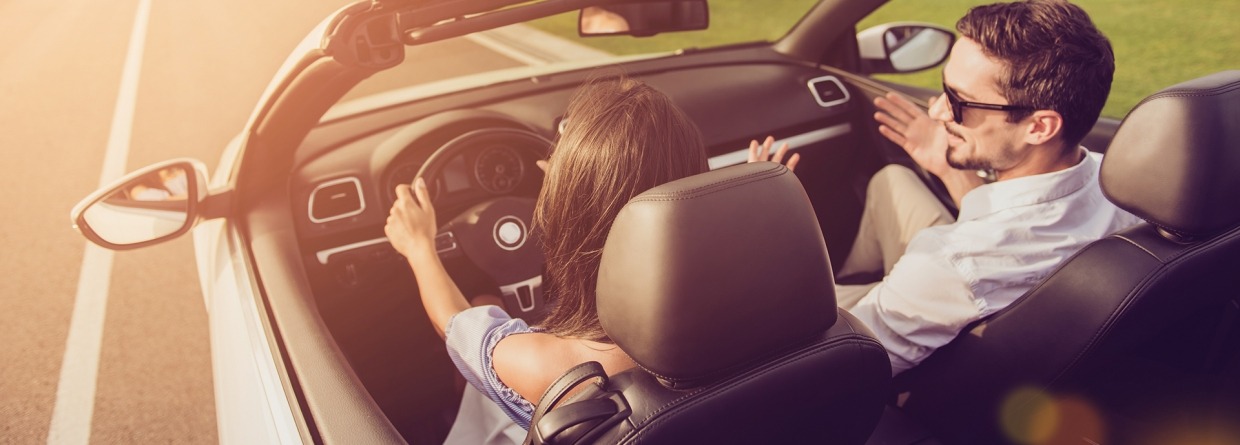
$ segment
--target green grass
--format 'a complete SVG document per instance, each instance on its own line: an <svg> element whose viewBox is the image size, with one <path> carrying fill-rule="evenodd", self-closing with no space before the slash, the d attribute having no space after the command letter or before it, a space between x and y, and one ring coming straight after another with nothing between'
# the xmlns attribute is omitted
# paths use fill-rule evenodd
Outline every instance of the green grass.
<svg viewBox="0 0 1240 445"><path fill-rule="evenodd" d="M1111 41L1116 55L1117 70L1110 98L1103 112L1105 116L1120 118L1142 98L1167 86L1219 71L1240 67L1240 0L1197 0L1190 2L1171 0L1077 0ZM808 8L808 2L801 0L767 1L743 0L710 0L711 28L701 32L672 33L651 38L612 37L581 39L577 41L617 54L663 51L692 46L705 47L736 42L779 39ZM955 21L970 7L991 2L971 0L895 0L878 10L859 24L858 29L894 21L918 21L934 23L953 29ZM566 14L535 22L534 26L559 35L576 38L576 14ZM934 89L939 89L940 72L937 68L914 74L885 76L881 78Z"/></svg>

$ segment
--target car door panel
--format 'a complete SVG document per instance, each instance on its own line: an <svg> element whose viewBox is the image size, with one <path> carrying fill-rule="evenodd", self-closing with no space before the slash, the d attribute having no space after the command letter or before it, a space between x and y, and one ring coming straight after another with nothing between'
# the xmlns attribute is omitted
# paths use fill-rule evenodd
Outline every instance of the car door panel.
<svg viewBox="0 0 1240 445"><path fill-rule="evenodd" d="M251 263L242 251L238 233L232 223L224 219L204 221L194 229L194 239L205 302L208 314L219 441L223 443L261 443L299 444L304 442L298 426L298 414L293 411L277 365L281 359L269 337L265 311L259 310L256 293L257 287L246 268Z"/></svg>

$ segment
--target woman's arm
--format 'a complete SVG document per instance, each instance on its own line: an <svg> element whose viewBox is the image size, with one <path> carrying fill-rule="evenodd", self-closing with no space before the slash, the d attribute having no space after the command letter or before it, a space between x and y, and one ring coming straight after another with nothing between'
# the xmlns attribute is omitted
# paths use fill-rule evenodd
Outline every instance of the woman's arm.
<svg viewBox="0 0 1240 445"><path fill-rule="evenodd" d="M493 353L493 369L501 381L528 401L536 405L547 388L572 367L588 361L595 361L601 364L608 376L633 368L635 364L617 345L570 338L561 338L547 333L527 333L505 337L497 344Z"/></svg>
<svg viewBox="0 0 1240 445"><path fill-rule="evenodd" d="M434 247L434 240L437 230L435 214L424 180L417 177L414 187L404 184L396 188L397 199L392 207L384 230L392 246L406 258L415 276L425 310L439 335L444 338L447 325L452 316L471 307L447 273Z"/></svg>

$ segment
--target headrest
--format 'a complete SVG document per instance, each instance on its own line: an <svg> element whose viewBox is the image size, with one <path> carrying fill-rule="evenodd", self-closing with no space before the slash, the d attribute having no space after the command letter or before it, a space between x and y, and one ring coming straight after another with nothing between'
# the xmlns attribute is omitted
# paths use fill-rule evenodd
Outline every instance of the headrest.
<svg viewBox="0 0 1240 445"><path fill-rule="evenodd" d="M597 308L603 330L640 366L672 386L694 386L821 334L836 322L836 307L833 277L824 240L809 199L797 178L781 164L765 162L724 168L661 185L632 198L618 214L603 248L597 287Z"/></svg>
<svg viewBox="0 0 1240 445"><path fill-rule="evenodd" d="M1101 167L1101 186L1107 197L1118 206L1176 235L1192 237L1212 234L1240 222L1240 166L1240 71L1225 71L1170 87L1152 95L1141 102L1126 116L1109 147Z"/></svg>

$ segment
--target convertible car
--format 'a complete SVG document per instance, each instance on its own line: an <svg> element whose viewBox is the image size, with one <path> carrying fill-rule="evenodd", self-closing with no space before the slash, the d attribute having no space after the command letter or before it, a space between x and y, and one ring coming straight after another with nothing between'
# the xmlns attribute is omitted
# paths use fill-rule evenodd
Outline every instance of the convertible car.
<svg viewBox="0 0 1240 445"><path fill-rule="evenodd" d="M892 162L917 168L904 151L877 134L872 99L896 90L920 101L938 93L875 79L872 74L920 71L941 64L955 38L950 29L904 22L858 31L854 28L884 0L807 1L805 15L778 40L508 69L336 104L351 88L370 76L405 62L405 48L581 10L583 33L649 35L709 27L706 0L363 0L343 7L316 27L286 61L210 178L200 160L176 159L141 169L85 198L73 211L74 225L89 239L112 250L138 248L192 232L209 319L219 436L225 443L442 443L456 418L463 384L424 313L410 269L383 236L395 185L427 177L441 221L438 247L448 269L466 293L500 294L507 312L535 323L547 308L541 290L541 252L529 218L543 176L535 161L547 157L572 91L590 78L622 72L666 92L702 128L713 171L650 193L685 193L688 198L657 226L618 223L607 246L630 246L623 262L662 267L682 291L663 303L606 295L614 317L629 317L634 357L643 367L608 379L591 372L594 388L554 407L555 393L540 408L531 437L543 442L762 443L1099 443L1236 437L1240 338L1240 211L1238 206L1240 72L1226 72L1174 87L1141 103L1124 123L1103 117L1083 144L1101 152L1118 139L1103 168L1103 184L1112 200L1150 221L1089 246L1008 310L975 324L913 371L892 378L882 347L826 293L815 309L779 297L808 264L818 264L810 286L831 288L831 264L841 264L858 229L866 182L875 171ZM744 164L748 140L770 134L802 156L795 176L776 164ZM678 336L687 327L755 339L735 357L719 358L706 346ZM771 284L758 309L730 300L729 288L762 288ZM711 327L686 307L758 322ZM608 10L626 23L601 26L585 10ZM737 285L735 270L769 270ZM951 205L942 185L922 172L927 185ZM778 233L769 237L743 236L756 224ZM606 264L601 276L614 281L621 265ZM694 191L733 183L723 195Z"/></svg>

